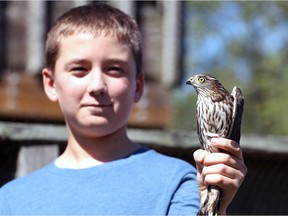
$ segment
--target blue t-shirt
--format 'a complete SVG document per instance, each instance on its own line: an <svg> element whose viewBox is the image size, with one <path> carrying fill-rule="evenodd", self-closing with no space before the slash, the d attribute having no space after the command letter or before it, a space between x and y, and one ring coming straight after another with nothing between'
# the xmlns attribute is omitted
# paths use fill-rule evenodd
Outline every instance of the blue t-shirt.
<svg viewBox="0 0 288 216"><path fill-rule="evenodd" d="M95 167L84 169L69 169L57 168L54 162L25 177L11 181L0 189L0 214L21 214L46 215L50 214L57 215L70 215L74 214L81 215L87 214L94 215L165 215L169 214L174 215L185 214L196 215L199 208L199 193L196 178L196 171L193 166L181 160L165 156L146 148L141 149L125 158L102 164Z"/></svg>

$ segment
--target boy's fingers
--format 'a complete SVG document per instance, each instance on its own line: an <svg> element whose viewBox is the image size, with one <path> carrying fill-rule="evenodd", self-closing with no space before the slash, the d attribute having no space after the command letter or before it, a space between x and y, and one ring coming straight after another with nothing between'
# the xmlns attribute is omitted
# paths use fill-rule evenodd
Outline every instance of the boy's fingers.
<svg viewBox="0 0 288 216"><path fill-rule="evenodd" d="M197 165L198 162L198 164L202 164L204 160L206 155L209 154L207 151L200 149L199 149L195 151L193 155L194 159Z"/></svg>
<svg viewBox="0 0 288 216"><path fill-rule="evenodd" d="M205 157L207 154L207 152L201 149L196 150L193 154L193 155L196 167L196 169L197 169L199 173L201 173L203 168L203 164Z"/></svg>
<svg viewBox="0 0 288 216"><path fill-rule="evenodd" d="M231 157L229 154L225 153L214 153L209 155L208 155L203 162L203 163L205 166L209 166L217 164L225 164L234 168L237 169L239 168L239 164L243 161L235 157Z"/></svg>
<svg viewBox="0 0 288 216"><path fill-rule="evenodd" d="M225 151L226 152L230 152L228 153L242 160L243 156L242 155L242 151L239 144L236 142L235 141L224 138L212 138L211 141L212 145L216 147Z"/></svg>

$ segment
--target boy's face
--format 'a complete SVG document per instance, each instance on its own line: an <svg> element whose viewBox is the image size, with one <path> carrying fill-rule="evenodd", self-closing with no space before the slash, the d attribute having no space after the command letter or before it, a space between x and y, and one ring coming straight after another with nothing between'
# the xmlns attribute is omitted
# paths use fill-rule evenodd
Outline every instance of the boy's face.
<svg viewBox="0 0 288 216"><path fill-rule="evenodd" d="M73 132L79 133L85 136L103 136L114 132L126 126L132 104L139 101L143 90L143 75L136 77L136 68L134 59L130 49L118 41L117 37L100 35L95 37L87 33L83 33L61 39L59 54L55 66L54 74L47 69L43 69L44 84L47 95L53 101L58 101L62 110L67 124Z"/></svg>

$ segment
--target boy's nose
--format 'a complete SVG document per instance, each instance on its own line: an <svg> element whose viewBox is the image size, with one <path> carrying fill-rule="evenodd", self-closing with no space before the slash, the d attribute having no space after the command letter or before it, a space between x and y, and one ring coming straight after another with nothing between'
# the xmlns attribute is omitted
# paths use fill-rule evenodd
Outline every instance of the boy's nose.
<svg viewBox="0 0 288 216"><path fill-rule="evenodd" d="M94 71L90 74L91 76L89 78L89 84L88 88L89 94L95 95L99 95L103 94L107 91L107 87L105 81L104 73L100 72L102 71L96 70L98 71Z"/></svg>

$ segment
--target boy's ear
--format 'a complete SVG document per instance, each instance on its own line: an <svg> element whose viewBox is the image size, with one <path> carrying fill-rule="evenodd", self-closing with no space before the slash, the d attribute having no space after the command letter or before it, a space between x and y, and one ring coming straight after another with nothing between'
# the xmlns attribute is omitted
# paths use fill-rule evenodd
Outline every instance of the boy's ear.
<svg viewBox="0 0 288 216"><path fill-rule="evenodd" d="M136 90L134 98L134 102L137 103L141 98L143 94L144 86L144 74L142 71L138 76L136 82Z"/></svg>
<svg viewBox="0 0 288 216"><path fill-rule="evenodd" d="M52 71L47 68L44 68L42 71L43 81L44 89L46 94L51 101L56 102L58 100L57 93L55 87L54 76Z"/></svg>

